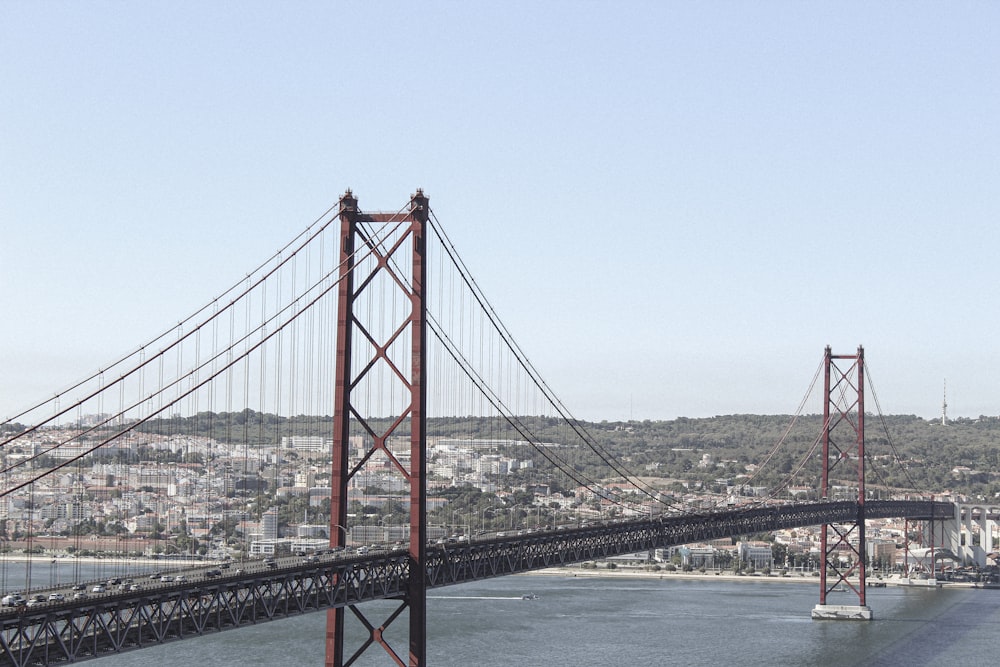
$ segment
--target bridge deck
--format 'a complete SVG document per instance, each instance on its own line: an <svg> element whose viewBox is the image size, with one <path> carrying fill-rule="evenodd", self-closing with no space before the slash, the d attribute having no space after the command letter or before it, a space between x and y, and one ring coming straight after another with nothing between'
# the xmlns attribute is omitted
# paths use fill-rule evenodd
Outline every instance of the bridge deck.
<svg viewBox="0 0 1000 667"><path fill-rule="evenodd" d="M404 597L410 562L406 551L394 550L363 555L327 554L312 563L299 558L282 559L269 566L262 563L219 576L209 576L210 566L189 572L186 581L146 583L141 590L109 593L82 600L68 600L0 613L0 667L64 664L307 613L371 600ZM828 502L768 507L646 519L428 547L427 587L445 586L646 550L794 527L854 521L858 516L858 504L851 502ZM955 512L950 504L925 501L872 501L863 508L867 518L906 517L916 519L951 518Z"/></svg>

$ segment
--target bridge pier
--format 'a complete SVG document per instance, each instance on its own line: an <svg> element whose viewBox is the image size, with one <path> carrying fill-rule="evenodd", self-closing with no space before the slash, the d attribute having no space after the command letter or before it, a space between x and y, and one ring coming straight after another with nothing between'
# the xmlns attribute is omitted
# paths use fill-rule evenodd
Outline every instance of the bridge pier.
<svg viewBox="0 0 1000 667"><path fill-rule="evenodd" d="M838 605L818 604L812 609L811 618L815 620L856 620L869 621L873 619L873 615L871 609L866 605Z"/></svg>
<svg viewBox="0 0 1000 667"><path fill-rule="evenodd" d="M971 564L981 569L990 565L989 560L997 557L996 541L1000 532L997 520L1000 516L1000 507L991 503L962 503L956 505L954 521L946 535L954 553L960 558L963 565ZM974 537L978 532L978 545Z"/></svg>

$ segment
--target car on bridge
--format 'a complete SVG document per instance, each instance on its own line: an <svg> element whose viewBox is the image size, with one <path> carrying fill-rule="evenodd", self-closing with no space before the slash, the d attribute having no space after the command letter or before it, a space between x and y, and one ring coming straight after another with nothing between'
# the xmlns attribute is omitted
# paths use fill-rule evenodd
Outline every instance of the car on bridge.
<svg viewBox="0 0 1000 667"><path fill-rule="evenodd" d="M12 593L14 594L9 594L0 599L0 605L7 607L18 607L26 602L25 598L19 593Z"/></svg>

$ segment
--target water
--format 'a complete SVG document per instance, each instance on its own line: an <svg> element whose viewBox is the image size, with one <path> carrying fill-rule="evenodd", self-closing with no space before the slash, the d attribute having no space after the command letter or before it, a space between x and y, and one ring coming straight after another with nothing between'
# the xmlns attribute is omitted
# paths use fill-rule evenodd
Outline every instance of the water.
<svg viewBox="0 0 1000 667"><path fill-rule="evenodd" d="M547 667L673 664L696 667L735 664L747 667L782 665L828 667L966 664L981 665L1000 648L995 629L1000 621L1000 591L966 589L870 588L867 601L876 616L872 622L812 621L809 613L818 600L818 583L741 582L647 578L643 579L524 575L489 580L431 591L428 606L428 663L437 667L543 665ZM325 613L313 614L101 659L103 667L118 667L154 664L161 667L272 665L276 666L323 665ZM368 603L361 608L376 626L395 608L394 602ZM393 663L375 646L356 665L389 665ZM395 623L404 634L386 633L397 651L405 650L405 614ZM834 593L829 603L856 604L856 596ZM538 600L521 600L526 593L538 594Z"/></svg>
<svg viewBox="0 0 1000 667"><path fill-rule="evenodd" d="M81 582L97 581L112 577L144 576L153 571L176 569L182 566L176 562L166 560L156 561L139 561L123 559L115 560L98 560L67 558L35 558L29 561L0 558L0 591L25 593L30 589L41 589ZM30 579L30 587L25 585Z"/></svg>

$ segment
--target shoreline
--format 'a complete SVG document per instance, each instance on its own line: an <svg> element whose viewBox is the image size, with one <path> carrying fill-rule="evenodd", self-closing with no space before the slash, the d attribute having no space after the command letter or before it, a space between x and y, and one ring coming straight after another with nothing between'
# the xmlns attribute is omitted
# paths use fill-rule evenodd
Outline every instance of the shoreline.
<svg viewBox="0 0 1000 667"><path fill-rule="evenodd" d="M560 566L522 573L532 576L560 576L568 578L624 578L693 581L713 581L786 584L806 584L818 586L820 580L819 576L793 574L783 576L775 574L769 575L739 575L729 571L717 573L650 571L625 568L608 569L604 568L583 568L572 566ZM961 582L939 581L935 584L921 583L929 580L913 580L895 575L881 578L868 577L866 583L868 588L887 586L926 588L947 586L957 588L976 588L976 582ZM850 583L857 584L855 579Z"/></svg>
<svg viewBox="0 0 1000 667"><path fill-rule="evenodd" d="M614 569L570 565L553 567L519 573L528 576L604 579L622 578L691 581L721 581L728 582L811 585L818 586L820 577L798 573L782 575L778 574L737 574L732 571L707 572L655 571L620 566ZM112 558L67 555L56 557L41 555L11 554L0 554L0 563L29 563L41 565L55 564L122 565L149 567L155 569L206 566L224 562L239 562L225 559L175 559L140 557ZM925 588L932 587L975 588L982 587L981 582L963 582L939 581L935 584L930 584L925 580L913 580L894 574L887 577L867 577L867 587L897 586ZM854 578L851 583L858 584Z"/></svg>
<svg viewBox="0 0 1000 667"><path fill-rule="evenodd" d="M780 583L818 583L819 577L793 576L766 576L736 575L731 572L713 573L652 571L623 568L610 569L604 568L583 568L571 566L541 569L523 573L534 576L563 576L569 578L620 578L653 579L663 580L668 579L702 581L735 581L758 582L762 581Z"/></svg>

